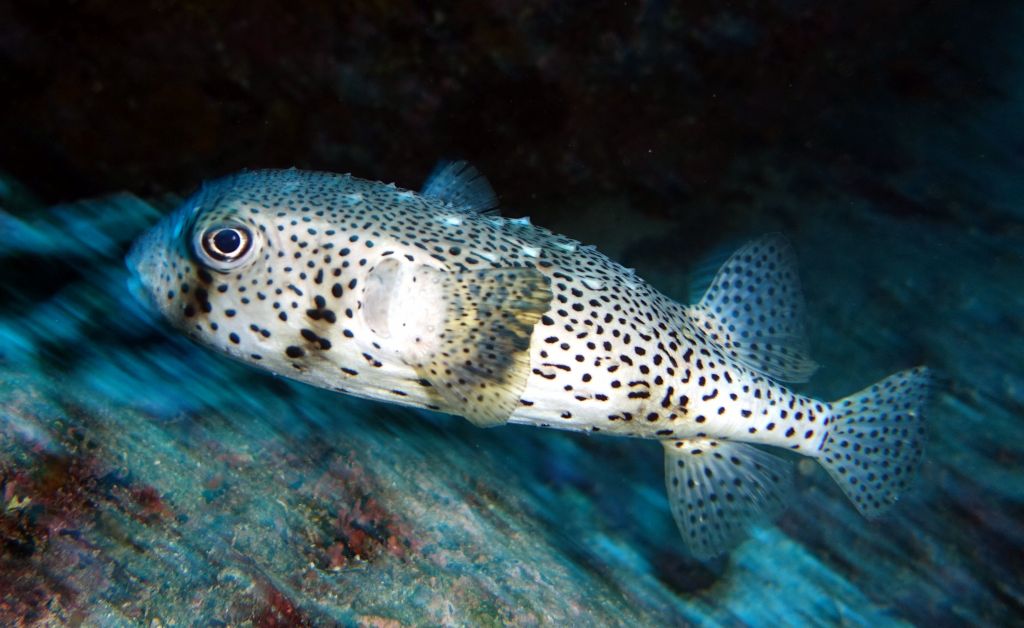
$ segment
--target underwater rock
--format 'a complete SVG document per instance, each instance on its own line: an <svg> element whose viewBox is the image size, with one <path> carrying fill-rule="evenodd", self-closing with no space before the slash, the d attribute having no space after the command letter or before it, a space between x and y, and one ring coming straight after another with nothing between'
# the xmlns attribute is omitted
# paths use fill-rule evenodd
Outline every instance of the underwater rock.
<svg viewBox="0 0 1024 628"><path fill-rule="evenodd" d="M930 414L930 442L922 477L889 514L875 522L864 521L822 471L802 466L787 512L724 558L705 564L686 556L663 495L658 444L513 427L479 430L456 418L370 403L279 380L213 355L170 334L133 303L120 256L132 235L105 228L111 247L60 232L61 260L48 248L7 252L9 261L57 272L59 289L40 292L33 276L8 277L7 293L16 299L1 309L0 409L0 623L164 623L199 618L227 624L294 625L420 623L468 624L889 623L1007 623L1022 613L1018 565L1023 564L1019 364L1024 356L1021 234L980 233L966 239L956 225L909 221L852 203L816 216L804 215L790 233L804 269L812 350L823 369L804 390L828 398L840 397L894 370L925 362L946 378ZM685 268L628 252L655 284L684 299ZM141 201L90 200L96 218L130 207L142 221L159 213ZM632 235L623 229L601 247L636 252ZM74 221L54 221L54 228L82 232ZM3 208L29 221L31 209ZM765 192L760 203L782 201ZM550 225L571 234L572 225Z"/></svg>

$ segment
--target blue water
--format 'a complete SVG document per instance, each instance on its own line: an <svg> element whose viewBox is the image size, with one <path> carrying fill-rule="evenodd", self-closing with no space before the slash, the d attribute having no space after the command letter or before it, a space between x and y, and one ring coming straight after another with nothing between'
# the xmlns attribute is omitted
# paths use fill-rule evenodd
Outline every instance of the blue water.
<svg viewBox="0 0 1024 628"><path fill-rule="evenodd" d="M222 64L189 65L158 52L169 33L146 15L77 7L72 17L92 26L77 41L52 35L74 31L70 16L51 25L28 7L2 8L3 85L19 88L1 110L6 135L22 156L0 150L0 269L0 624L393 625L401 624L762 625L1014 624L1024 618L1024 451L1021 416L1024 405L1024 190L1021 183L1024 95L1016 56L1020 10L1003 8L981 17L955 3L938 3L922 16L900 2L829 10L806 3L777 3L761 9L623 7L586 17L569 7L543 14L489 4L459 17L365 9L352 15L256 3L239 19L201 10L190 23L230 43ZM939 374L925 462L914 486L887 516L868 523L817 466L800 464L787 511L726 556L704 563L687 556L665 502L659 444L518 427L477 430L462 419L357 400L291 383L227 360L182 339L136 303L122 259L131 241L202 181L244 166L312 166L417 186L437 158L471 158L490 178L509 214L593 244L678 300L687 300L708 265L749 237L780 230L791 239L801 263L812 355L822 367L801 392L837 399L900 369L926 363ZM255 35L280 21L283 35L275 54L263 52ZM61 60L52 84L31 82L27 69ZM121 58L106 35L124 25L138 26L116 41L137 53ZM175 89L155 95L145 77L161 74ZM93 60L96 84L85 81L77 57ZM428 70L419 51L430 49L442 69ZM171 9L165 23L179 27L187 18ZM135 91L140 114L120 103ZM373 53L363 42L394 43Z"/></svg>

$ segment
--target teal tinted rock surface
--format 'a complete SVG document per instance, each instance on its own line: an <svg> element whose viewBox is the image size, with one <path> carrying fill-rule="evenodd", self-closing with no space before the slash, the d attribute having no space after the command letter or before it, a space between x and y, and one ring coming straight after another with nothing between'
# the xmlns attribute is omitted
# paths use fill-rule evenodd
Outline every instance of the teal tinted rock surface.
<svg viewBox="0 0 1024 628"><path fill-rule="evenodd" d="M54 293L38 294L38 275L9 276L6 289L19 306L4 308L0 438L0 563L0 620L109 623L195 622L272 624L634 624L811 622L861 625L942 620L1009 622L1020 610L1021 506L1018 367L1024 351L1019 325L1022 233L989 234L873 213L866 204L832 202L790 231L803 265L813 348L823 370L804 389L827 398L839 397L897 369L927 362L945 376L929 420L931 444L920 480L891 513L876 522L865 522L816 465L801 465L789 510L725 558L705 565L686 557L664 500L658 444L517 427L478 430L460 419L361 401L273 378L216 356L170 334L134 302L120 256L134 229L107 226L98 218L118 214L120 227L152 221L162 211L128 194L47 211L9 204L4 217L13 228L48 234L39 245L27 237L7 245L4 264L44 272L72 265L77 276ZM667 268L659 256L635 253L676 237L667 224L598 243L677 298L686 298L687 268ZM106 238L81 237L89 224ZM549 225L574 236L573 224Z"/></svg>

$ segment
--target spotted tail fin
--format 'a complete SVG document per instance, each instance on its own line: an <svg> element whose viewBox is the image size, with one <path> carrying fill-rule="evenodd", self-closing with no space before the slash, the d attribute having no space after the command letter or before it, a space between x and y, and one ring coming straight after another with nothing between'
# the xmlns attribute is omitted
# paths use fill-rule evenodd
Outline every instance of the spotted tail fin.
<svg viewBox="0 0 1024 628"><path fill-rule="evenodd" d="M907 487L922 459L925 440L924 410L931 389L931 376L926 368L921 367L892 375L868 388L834 403L832 415L829 419L829 431L818 459L862 514L869 518L877 517L892 505Z"/></svg>

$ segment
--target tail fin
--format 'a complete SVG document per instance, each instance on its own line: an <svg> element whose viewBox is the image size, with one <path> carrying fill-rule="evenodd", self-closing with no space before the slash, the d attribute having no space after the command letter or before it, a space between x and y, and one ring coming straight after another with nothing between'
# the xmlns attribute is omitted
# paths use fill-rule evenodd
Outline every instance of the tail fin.
<svg viewBox="0 0 1024 628"><path fill-rule="evenodd" d="M924 411L931 389L931 376L926 368L921 367L892 375L868 388L834 403L833 414L829 419L830 430L818 459L863 515L869 518L877 517L892 505L906 488L922 459L925 437Z"/></svg>

